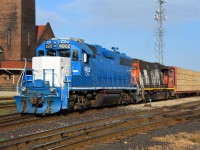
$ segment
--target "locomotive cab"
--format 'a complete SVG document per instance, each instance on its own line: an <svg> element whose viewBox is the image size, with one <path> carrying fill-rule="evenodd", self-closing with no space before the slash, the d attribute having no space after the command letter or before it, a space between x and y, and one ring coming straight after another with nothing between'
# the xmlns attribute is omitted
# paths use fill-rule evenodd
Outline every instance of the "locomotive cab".
<svg viewBox="0 0 200 150"><path fill-rule="evenodd" d="M27 70L25 67L21 85L18 90L19 92L18 96L15 96L16 101L17 105L17 111L25 113L36 113L45 114L58 112L61 108L63 109L67 109L68 105L67 97L69 97L68 92L63 92L63 88L64 89L68 90L70 86L71 82L71 78L72 74L76 74L76 73L80 72L80 68L74 67L73 71L71 71L72 65L80 60L80 55L81 50L76 47L71 47L70 41L66 39L59 40L55 39L50 40L45 42L37 48L36 53L36 57L33 57L32 62L32 74L30 75L27 74Z"/></svg>

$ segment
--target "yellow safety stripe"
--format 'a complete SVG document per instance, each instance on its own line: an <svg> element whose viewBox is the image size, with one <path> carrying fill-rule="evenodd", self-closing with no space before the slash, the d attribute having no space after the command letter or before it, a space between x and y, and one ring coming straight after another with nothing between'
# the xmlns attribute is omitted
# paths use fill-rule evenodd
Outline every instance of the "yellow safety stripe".
<svg viewBox="0 0 200 150"><path fill-rule="evenodd" d="M144 88L145 91L158 90L174 90L174 88ZM141 88L138 90L143 90Z"/></svg>

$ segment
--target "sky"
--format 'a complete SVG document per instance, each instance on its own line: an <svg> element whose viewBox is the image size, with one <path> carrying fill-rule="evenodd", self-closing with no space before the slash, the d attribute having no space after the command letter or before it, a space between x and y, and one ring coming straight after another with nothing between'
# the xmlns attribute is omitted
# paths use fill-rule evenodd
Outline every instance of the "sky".
<svg viewBox="0 0 200 150"><path fill-rule="evenodd" d="M159 5L153 0L122 0L124 1L116 0L36 0L36 22L38 26L49 22L53 29L55 36L59 38L64 37L74 37L84 39L87 44L97 44L108 49L112 47L118 47L120 52L125 53L130 57L152 62L158 61L155 56L154 52L156 39L155 34L157 24L154 18L155 12ZM167 19L164 23L165 32L164 41L165 45L164 52L164 64L170 66L174 66L188 69L198 71L200 72L200 0L168 0L166 4L164 4Z"/></svg>

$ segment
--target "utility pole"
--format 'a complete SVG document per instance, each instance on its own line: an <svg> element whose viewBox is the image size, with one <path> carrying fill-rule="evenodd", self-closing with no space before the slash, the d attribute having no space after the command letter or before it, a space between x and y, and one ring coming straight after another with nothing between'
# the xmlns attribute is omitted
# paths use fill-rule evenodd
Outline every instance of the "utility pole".
<svg viewBox="0 0 200 150"><path fill-rule="evenodd" d="M155 0L158 4L159 8L156 10L155 19L157 23L155 34L156 39L155 46L155 50L154 50L156 61L157 59L159 63L162 64L164 63L164 51L165 45L164 40L165 32L164 25L164 21L168 18L165 15L165 13L164 4L167 3L167 0Z"/></svg>

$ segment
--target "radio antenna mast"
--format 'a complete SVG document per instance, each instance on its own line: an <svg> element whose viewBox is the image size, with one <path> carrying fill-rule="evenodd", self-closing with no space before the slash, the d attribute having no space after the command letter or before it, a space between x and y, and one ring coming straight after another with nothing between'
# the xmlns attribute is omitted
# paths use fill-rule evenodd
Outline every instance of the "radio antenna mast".
<svg viewBox="0 0 200 150"><path fill-rule="evenodd" d="M165 10L163 5L168 2L166 1L168 0L155 0L158 4L159 8L156 10L155 19L157 23L157 25L155 33L156 40L155 44L155 48L154 53L155 53L155 57L158 61L159 63L163 64L164 62L164 49L165 45L164 40L165 31L164 26L164 21L168 18L165 15Z"/></svg>

